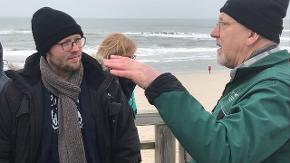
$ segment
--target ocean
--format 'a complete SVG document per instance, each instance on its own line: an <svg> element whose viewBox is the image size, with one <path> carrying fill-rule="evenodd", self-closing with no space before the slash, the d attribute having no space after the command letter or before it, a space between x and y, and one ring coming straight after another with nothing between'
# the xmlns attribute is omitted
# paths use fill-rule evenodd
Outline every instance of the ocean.
<svg viewBox="0 0 290 163"><path fill-rule="evenodd" d="M137 43L138 48L136 54L139 61L146 63L163 72L168 72L207 71L207 68L210 64L214 70L223 70L226 69L216 63L216 51L217 47L214 39L210 37L209 33L217 21L213 19L141 19L104 19L82 18L76 20L82 27L84 34L87 39L86 45L84 48L84 52L93 55L101 42L108 33L113 32L120 32L126 35ZM23 66L26 57L30 55L36 51L35 48L31 31L30 18L24 18L0 17L0 40L2 43L4 50L4 59L20 68ZM289 21L285 21L284 29L281 38L281 48L290 50L290 38Z"/></svg>

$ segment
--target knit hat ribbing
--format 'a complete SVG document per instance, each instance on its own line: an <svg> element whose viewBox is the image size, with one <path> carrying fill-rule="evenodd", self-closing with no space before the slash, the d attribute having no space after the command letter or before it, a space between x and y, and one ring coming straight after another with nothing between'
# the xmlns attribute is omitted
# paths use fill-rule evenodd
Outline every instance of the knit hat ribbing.
<svg viewBox="0 0 290 163"><path fill-rule="evenodd" d="M227 14L243 25L264 37L268 39L277 43L280 43L280 36L282 32L283 28L283 19L286 15L287 10L289 2L289 0L228 0L225 4L219 11Z"/></svg>

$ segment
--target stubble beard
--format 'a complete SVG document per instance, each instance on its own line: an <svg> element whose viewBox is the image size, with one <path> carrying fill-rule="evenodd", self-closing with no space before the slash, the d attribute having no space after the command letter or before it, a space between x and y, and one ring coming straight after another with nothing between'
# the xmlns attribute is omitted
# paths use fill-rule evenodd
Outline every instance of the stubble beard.
<svg viewBox="0 0 290 163"><path fill-rule="evenodd" d="M80 71L80 63L77 63L79 64L75 66L65 65L61 68L63 72L70 73L74 73L78 71L79 69Z"/></svg>
<svg viewBox="0 0 290 163"><path fill-rule="evenodd" d="M229 64L228 66L229 62L227 58L226 58L224 53L221 51L221 52L217 54L217 60L218 64L219 64L228 68L229 68Z"/></svg>

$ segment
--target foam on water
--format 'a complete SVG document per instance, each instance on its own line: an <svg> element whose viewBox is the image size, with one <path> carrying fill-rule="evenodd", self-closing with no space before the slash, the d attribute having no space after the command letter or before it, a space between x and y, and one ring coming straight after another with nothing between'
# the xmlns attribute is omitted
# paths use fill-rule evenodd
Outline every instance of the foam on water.
<svg viewBox="0 0 290 163"><path fill-rule="evenodd" d="M136 52L137 60L150 64L162 67L163 65L170 66L180 64L181 67L185 65L192 65L192 61L201 60L206 62L209 60L215 60L217 47L214 39L209 35L216 20L208 20L198 21L202 23L190 20L168 20L164 21L154 20L97 20L85 20L79 21L82 25L84 33L87 38L87 43L83 50L90 55L94 55L99 44L109 32L120 32L126 35L136 41L138 47ZM30 19L25 20L19 19L6 19L4 21L0 17L0 23L2 22L0 29L0 36L2 44L4 48L4 59L18 66L23 66L24 60L30 55L36 52L31 30ZM290 31L289 26L286 26L282 33L280 48L290 50Z"/></svg>
<svg viewBox="0 0 290 163"><path fill-rule="evenodd" d="M0 35L6 35L21 34L29 34L33 33L29 30L15 30L11 29L13 30L2 30L0 31Z"/></svg>
<svg viewBox="0 0 290 163"><path fill-rule="evenodd" d="M129 35L134 35L146 37L154 37L171 38L181 38L186 39L203 40L213 40L210 36L209 34L201 33L192 33L174 32L122 32L125 34L131 36Z"/></svg>

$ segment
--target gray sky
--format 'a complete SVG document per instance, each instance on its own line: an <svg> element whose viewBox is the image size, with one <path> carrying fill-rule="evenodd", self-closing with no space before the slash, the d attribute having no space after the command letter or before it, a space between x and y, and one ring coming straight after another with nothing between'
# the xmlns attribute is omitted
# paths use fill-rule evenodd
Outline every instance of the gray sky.
<svg viewBox="0 0 290 163"><path fill-rule="evenodd" d="M218 10L223 4L226 0L1 0L0 16L18 16L31 17L34 12L39 8L45 6L49 6L66 12L70 14L75 17L85 17L108 18L217 18Z"/></svg>
<svg viewBox="0 0 290 163"><path fill-rule="evenodd" d="M106 18L217 18L218 13L220 7L224 4L226 0L1 0L0 16L12 16L31 17L34 12L41 7L45 6L49 6L66 12L70 14L74 17L83 17ZM288 9L288 17L289 19L290 12Z"/></svg>

